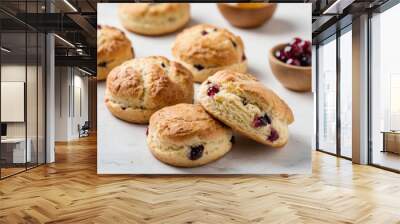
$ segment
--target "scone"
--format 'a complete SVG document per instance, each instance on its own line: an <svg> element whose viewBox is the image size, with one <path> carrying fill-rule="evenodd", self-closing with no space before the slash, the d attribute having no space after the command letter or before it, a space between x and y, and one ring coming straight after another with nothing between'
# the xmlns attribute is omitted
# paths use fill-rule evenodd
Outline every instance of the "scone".
<svg viewBox="0 0 400 224"><path fill-rule="evenodd" d="M230 70L240 72L246 72L247 68L247 61L245 56L243 43L240 37L233 34L227 30L210 25L202 24L184 30L183 32L178 35L172 49L172 53L176 60L188 68L192 73L196 82L202 82L210 76L221 70Z"/></svg>
<svg viewBox="0 0 400 224"><path fill-rule="evenodd" d="M126 36L123 31L111 26L103 25L98 25L97 28L97 80L105 80L109 72L115 67L121 64L121 63L134 57L134 51L131 44L130 40Z"/></svg>
<svg viewBox="0 0 400 224"><path fill-rule="evenodd" d="M166 107L158 111L151 116L147 133L147 143L150 150L157 159L167 164L180 167L193 167L203 165L211 162L220 158L228 152L232 146L232 133L230 129L211 117L199 104L180 104L172 106Z"/></svg>
<svg viewBox="0 0 400 224"><path fill-rule="evenodd" d="M115 116L125 121L136 123L147 123L151 115L156 111L166 106L174 105L180 103L192 103L194 91L193 88L193 78L191 73L179 63L171 61L164 57L158 56L149 56L151 57L133 59L125 62L111 71L107 79L105 95L105 103L110 112Z"/></svg>
<svg viewBox="0 0 400 224"><path fill-rule="evenodd" d="M202 106L212 115L233 129L244 135L249 137L263 144L274 147L279 147L286 144L289 136L288 127L294 120L292 112L288 105L278 96L271 90L264 86L251 75L247 74L229 71L220 71L206 80L200 87L199 100Z"/></svg>
<svg viewBox="0 0 400 224"><path fill-rule="evenodd" d="M171 33L185 26L185 25L190 19L190 5L187 3L120 3L118 12L121 23L129 31L145 35L161 35Z"/></svg>

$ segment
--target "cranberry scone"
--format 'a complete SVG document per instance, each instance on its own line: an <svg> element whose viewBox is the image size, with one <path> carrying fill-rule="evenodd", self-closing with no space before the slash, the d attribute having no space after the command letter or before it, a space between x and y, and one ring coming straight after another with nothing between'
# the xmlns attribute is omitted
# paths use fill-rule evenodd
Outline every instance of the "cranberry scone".
<svg viewBox="0 0 400 224"><path fill-rule="evenodd" d="M134 58L134 51L130 41L127 37L124 32L114 27L106 25L97 25L97 80L105 80L110 71L115 67L127 60Z"/></svg>
<svg viewBox="0 0 400 224"><path fill-rule="evenodd" d="M193 74L195 82L202 82L210 76L221 70L231 70L239 72L246 72L247 68L247 62L244 50L244 45L240 37L233 34L226 29L219 28L212 25L201 24L186 29L177 36L172 49L172 53L176 60L188 68Z"/></svg>
<svg viewBox="0 0 400 224"><path fill-rule="evenodd" d="M289 136L288 125L294 121L293 113L287 104L277 95L271 90L264 86L251 75L247 74L230 71L220 71L203 82L200 88L199 99L200 103L210 114L230 127L234 130L260 143L273 147L281 147L287 143Z"/></svg>
<svg viewBox="0 0 400 224"><path fill-rule="evenodd" d="M166 107L158 111L151 116L147 133L147 144L152 154L159 160L167 164L180 167L194 167L204 165L220 158L230 151L232 144L232 133L230 129L212 117L198 104L177 104L177 105Z"/></svg>
<svg viewBox="0 0 400 224"><path fill-rule="evenodd" d="M125 121L136 123L147 123L151 115L156 111L164 107L181 103L192 103L194 94L193 79L192 74L185 67L178 63L171 61L164 57L160 56L149 56L151 57L138 58L127 61L113 69L107 78L105 96L105 103L109 111L115 116Z"/></svg>
<svg viewBox="0 0 400 224"><path fill-rule="evenodd" d="M120 3L118 12L120 20L125 29L138 34L156 36L171 33L185 26L190 21L190 5L187 3Z"/></svg>

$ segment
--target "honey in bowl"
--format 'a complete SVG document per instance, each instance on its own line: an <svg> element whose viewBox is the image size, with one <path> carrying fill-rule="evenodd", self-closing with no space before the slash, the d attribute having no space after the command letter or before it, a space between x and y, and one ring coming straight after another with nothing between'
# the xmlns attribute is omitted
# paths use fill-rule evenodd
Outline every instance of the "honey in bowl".
<svg viewBox="0 0 400 224"><path fill-rule="evenodd" d="M236 3L236 7L243 9L257 9L262 8L268 5L268 3Z"/></svg>
<svg viewBox="0 0 400 224"><path fill-rule="evenodd" d="M224 17L228 22L234 26L241 28L251 28L258 27L270 20L276 10L277 4L273 3L218 3L217 5L219 10Z"/></svg>

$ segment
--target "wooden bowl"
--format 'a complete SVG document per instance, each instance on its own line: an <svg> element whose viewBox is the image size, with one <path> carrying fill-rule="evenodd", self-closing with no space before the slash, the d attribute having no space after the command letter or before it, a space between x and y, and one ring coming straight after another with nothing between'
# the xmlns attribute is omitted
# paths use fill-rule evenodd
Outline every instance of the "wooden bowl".
<svg viewBox="0 0 400 224"><path fill-rule="evenodd" d="M271 49L269 53L269 63L272 71L275 77L279 80L282 85L288 89L296 91L311 91L312 75L312 71L311 66L296 66L287 64L281 61L275 57L275 52L284 48L287 44L279 44Z"/></svg>
<svg viewBox="0 0 400 224"><path fill-rule="evenodd" d="M277 5L273 3L237 3L233 4L233 3L229 4L225 3L218 3L218 8L221 13L224 17L231 25L242 28L252 28L257 27L262 25L270 19L274 13L276 9Z"/></svg>

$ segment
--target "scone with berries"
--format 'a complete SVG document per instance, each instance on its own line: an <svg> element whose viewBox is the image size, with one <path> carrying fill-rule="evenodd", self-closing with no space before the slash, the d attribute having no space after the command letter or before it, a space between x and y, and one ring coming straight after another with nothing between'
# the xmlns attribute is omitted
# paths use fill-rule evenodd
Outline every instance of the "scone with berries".
<svg viewBox="0 0 400 224"><path fill-rule="evenodd" d="M185 67L178 63L161 56L152 56L148 57L132 59L114 68L110 73L107 79L105 95L105 103L109 111L116 117L128 122L137 123L147 123L151 115L158 110L164 107L182 103L192 103L194 91L193 86L193 78L191 73Z"/></svg>
<svg viewBox="0 0 400 224"><path fill-rule="evenodd" d="M230 70L240 72L246 72L247 68L247 62L244 50L244 45L240 37L235 35L226 29L216 27L212 25L200 24L186 29L179 34L176 39L172 49L172 53L176 60L188 68L193 74L195 82L202 82L210 76L221 70Z"/></svg>
<svg viewBox="0 0 400 224"><path fill-rule="evenodd" d="M212 117L198 104L180 104L172 106L166 107L153 114L150 119L147 135L147 143L152 154L159 160L167 164L180 167L194 167L206 164L216 160L220 158L230 151L232 144L232 133L230 129Z"/></svg>
<svg viewBox="0 0 400 224"><path fill-rule="evenodd" d="M111 26L105 25L97 25L97 80L105 80L110 71L115 67L127 60L134 58L134 51L130 41L123 31Z"/></svg>
<svg viewBox="0 0 400 224"><path fill-rule="evenodd" d="M290 108L278 95L258 81L252 75L230 71L220 71L203 82L200 88L199 100L201 104L210 114L236 131L263 144L273 147L280 147L284 145L288 142L289 134L288 127L294 120L293 114Z"/></svg>

